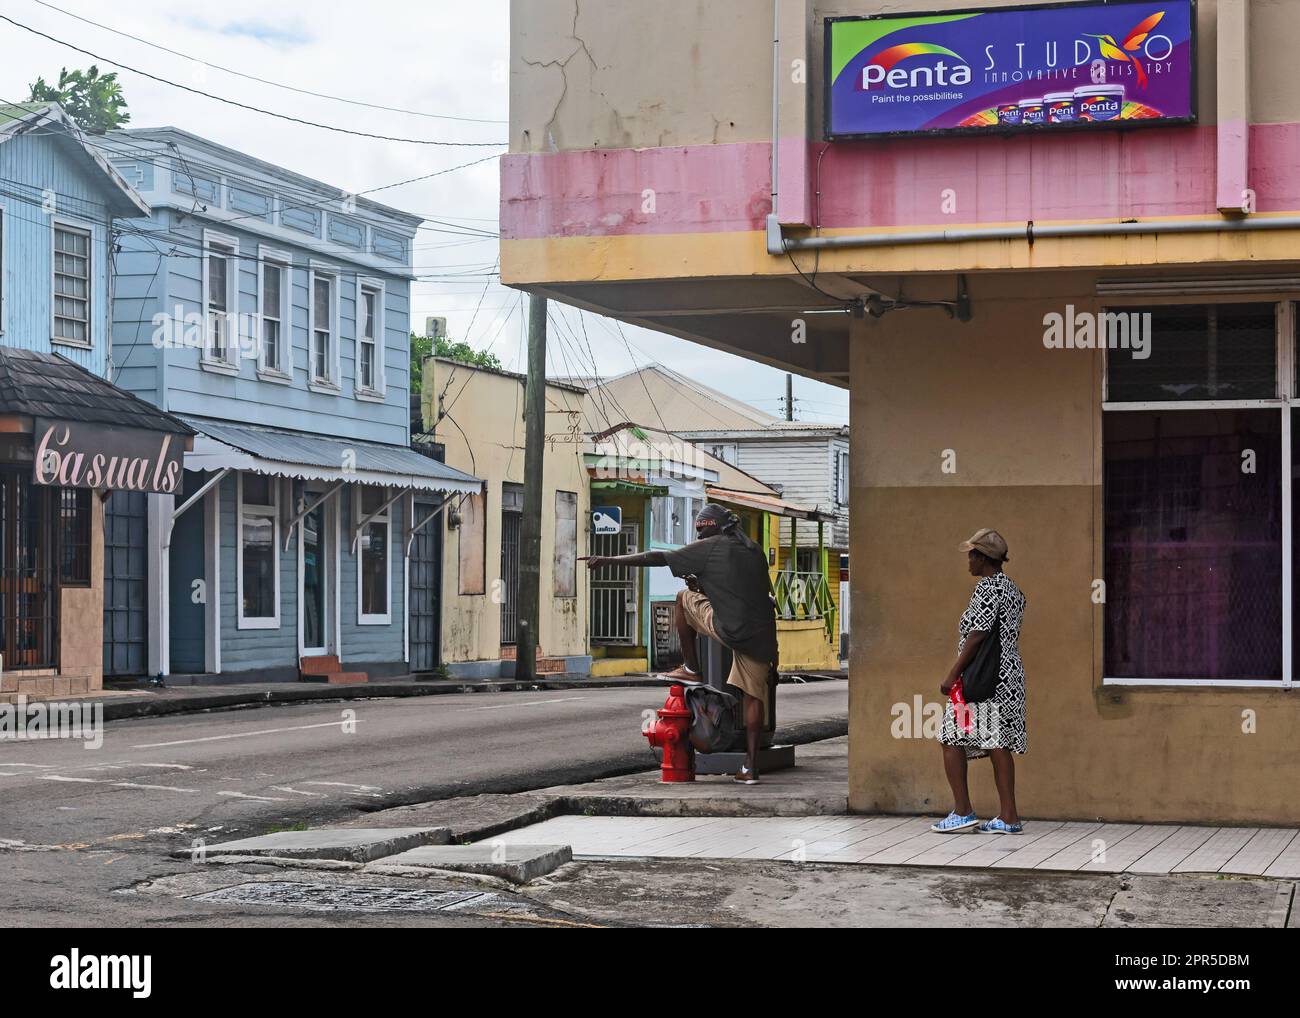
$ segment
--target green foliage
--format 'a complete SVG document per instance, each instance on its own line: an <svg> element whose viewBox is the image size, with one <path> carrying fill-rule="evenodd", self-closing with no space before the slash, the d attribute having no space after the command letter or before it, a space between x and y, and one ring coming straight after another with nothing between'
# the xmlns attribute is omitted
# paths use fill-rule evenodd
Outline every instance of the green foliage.
<svg viewBox="0 0 1300 1018"><path fill-rule="evenodd" d="M57 102L80 127L89 134L100 135L125 125L130 119L116 72L101 75L93 64L87 71L61 69L57 86L51 86L40 76L30 87L30 102Z"/></svg>
<svg viewBox="0 0 1300 1018"><path fill-rule="evenodd" d="M487 351L477 350L464 341L454 342L445 338L434 340L426 336L420 336L412 333L410 344L410 372L412 393L421 393L421 365L424 358L430 354L474 366L497 370L501 370L502 366L497 356Z"/></svg>

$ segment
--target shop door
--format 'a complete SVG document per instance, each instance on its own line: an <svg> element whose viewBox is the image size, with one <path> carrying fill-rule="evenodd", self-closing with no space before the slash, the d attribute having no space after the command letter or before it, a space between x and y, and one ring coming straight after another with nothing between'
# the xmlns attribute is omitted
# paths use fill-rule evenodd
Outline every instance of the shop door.
<svg viewBox="0 0 1300 1018"><path fill-rule="evenodd" d="M607 566L593 571L591 585L591 638L594 643L634 646L638 643L638 605L637 588L640 571L634 568ZM592 534L590 538L592 556L607 557L636 553L639 532L637 524L625 524L618 534Z"/></svg>
<svg viewBox="0 0 1300 1018"><path fill-rule="evenodd" d="M103 615L103 664L105 676L143 676L147 669L148 608L147 494L142 492L114 491L104 505L104 592Z"/></svg>
<svg viewBox="0 0 1300 1018"><path fill-rule="evenodd" d="M440 515L417 529L413 536L410 557L410 667L413 672L425 672L434 670L439 662L441 543L443 517ZM417 500L414 505L413 519L417 525L437 509L437 503Z"/></svg>
<svg viewBox="0 0 1300 1018"><path fill-rule="evenodd" d="M327 499L306 514L300 524L301 556L299 574L299 602L301 606L302 651L305 656L322 655L327 652L330 608L329 581L333 543L330 539L331 514L329 510L331 499ZM309 502L319 497L320 492L308 490L303 497Z"/></svg>
<svg viewBox="0 0 1300 1018"><path fill-rule="evenodd" d="M172 531L169 555L169 650L170 672L174 674L197 674L205 671L207 617L205 541L210 495L201 499L176 520ZM184 471L182 490L176 494L175 503L181 505L210 478L209 474Z"/></svg>
<svg viewBox="0 0 1300 1018"><path fill-rule="evenodd" d="M501 607L501 630L500 641L503 646L515 646L517 641L520 540L520 528L522 517L523 491L521 486L505 483L503 490L500 599Z"/></svg>

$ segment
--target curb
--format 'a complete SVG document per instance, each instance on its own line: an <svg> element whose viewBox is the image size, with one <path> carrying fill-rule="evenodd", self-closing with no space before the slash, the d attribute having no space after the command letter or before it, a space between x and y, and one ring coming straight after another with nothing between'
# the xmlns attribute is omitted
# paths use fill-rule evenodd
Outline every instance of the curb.
<svg viewBox="0 0 1300 1018"><path fill-rule="evenodd" d="M483 692L541 691L604 688L661 688L671 684L668 680L654 676L599 679L539 679L535 681L493 680L470 682L453 680L389 683L382 682L333 687L314 683L303 683L302 688L264 689L218 692L142 700L104 701L103 706L103 721L155 717L244 707L351 700L415 697ZM842 677L834 674L799 674L801 682L833 681ZM792 684L794 679L783 675L781 684Z"/></svg>

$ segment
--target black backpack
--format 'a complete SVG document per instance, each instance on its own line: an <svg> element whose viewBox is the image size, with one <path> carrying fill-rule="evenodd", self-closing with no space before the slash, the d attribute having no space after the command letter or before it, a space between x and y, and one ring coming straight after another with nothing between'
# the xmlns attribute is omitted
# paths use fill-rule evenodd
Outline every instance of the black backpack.
<svg viewBox="0 0 1300 1018"><path fill-rule="evenodd" d="M738 718L739 702L736 697L722 690L703 684L686 685L685 694L688 707L691 711L690 742L698 753L709 753L729 750L733 745L740 730Z"/></svg>

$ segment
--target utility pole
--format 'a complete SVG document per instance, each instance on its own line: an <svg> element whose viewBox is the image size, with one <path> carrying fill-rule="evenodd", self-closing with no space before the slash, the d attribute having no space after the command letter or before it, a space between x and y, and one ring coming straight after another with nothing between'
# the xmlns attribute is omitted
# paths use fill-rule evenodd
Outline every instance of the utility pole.
<svg viewBox="0 0 1300 1018"><path fill-rule="evenodd" d="M794 410L792 374L786 373L785 417L787 421L794 421L793 408Z"/></svg>
<svg viewBox="0 0 1300 1018"><path fill-rule="evenodd" d="M516 659L515 679L526 681L535 679L540 613L541 525L543 505L543 472L545 441L547 300L543 296L529 295L528 370L525 398L525 451L523 509L520 525L520 549Z"/></svg>

